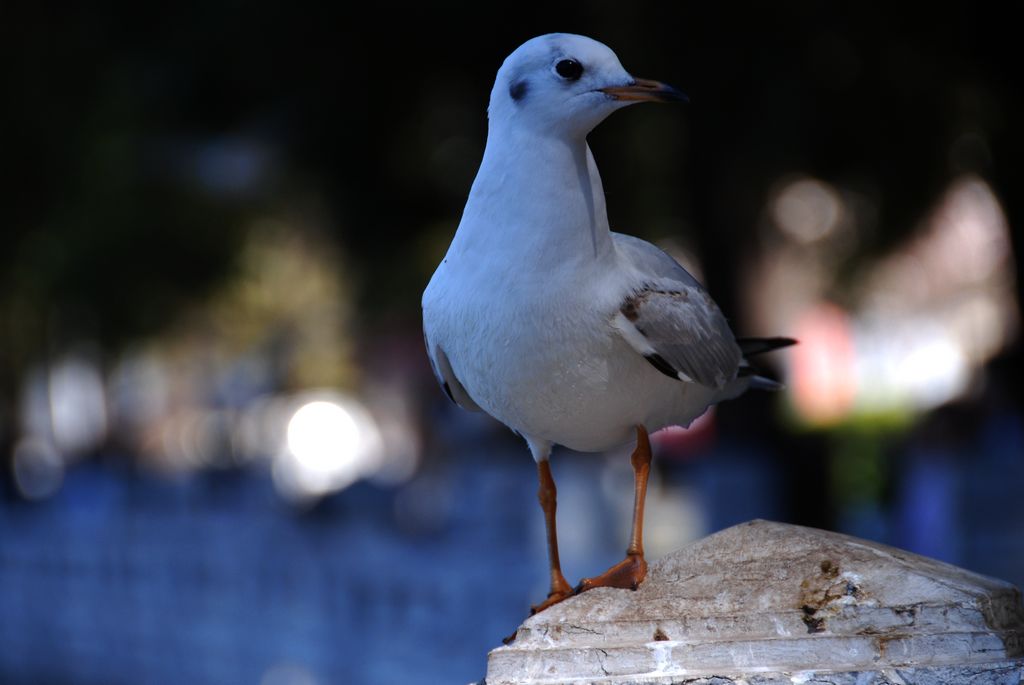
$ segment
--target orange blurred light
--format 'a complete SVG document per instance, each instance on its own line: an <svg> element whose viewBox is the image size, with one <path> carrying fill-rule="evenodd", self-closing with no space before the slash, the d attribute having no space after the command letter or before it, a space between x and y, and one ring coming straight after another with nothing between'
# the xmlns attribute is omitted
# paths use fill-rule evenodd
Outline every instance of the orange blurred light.
<svg viewBox="0 0 1024 685"><path fill-rule="evenodd" d="M812 424L832 424L846 417L853 409L857 388L853 331L849 317L845 311L830 303L821 302L806 310L798 319L794 335L801 343L792 349L791 383L793 400L796 409L803 419Z"/></svg>

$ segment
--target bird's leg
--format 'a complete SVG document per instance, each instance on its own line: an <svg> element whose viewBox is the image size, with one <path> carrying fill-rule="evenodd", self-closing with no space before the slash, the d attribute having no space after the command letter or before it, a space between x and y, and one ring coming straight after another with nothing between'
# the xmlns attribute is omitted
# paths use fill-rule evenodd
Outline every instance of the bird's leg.
<svg viewBox="0 0 1024 685"><path fill-rule="evenodd" d="M647 568L643 547L643 519L646 493L652 455L649 438L646 429L642 426L637 426L637 443L631 457L631 462L634 472L635 485L634 506L631 536L625 559L598 576L584 579L580 582L575 591L579 593L598 587L610 587L636 589L646 576Z"/></svg>
<svg viewBox="0 0 1024 685"><path fill-rule="evenodd" d="M538 498L544 513L546 527L551 580L551 589L545 601L531 608L531 613L535 614L573 595L574 591L562 574L559 557L556 528L556 487L551 473L549 460L543 459L537 462L539 482Z"/></svg>

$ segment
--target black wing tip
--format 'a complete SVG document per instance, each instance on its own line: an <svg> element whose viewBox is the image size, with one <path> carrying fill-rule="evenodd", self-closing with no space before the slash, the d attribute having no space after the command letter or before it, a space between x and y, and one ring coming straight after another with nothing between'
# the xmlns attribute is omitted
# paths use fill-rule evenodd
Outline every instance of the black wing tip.
<svg viewBox="0 0 1024 685"><path fill-rule="evenodd" d="M665 375L675 380L680 380L678 371L659 354L653 352L644 355L644 358L659 371Z"/></svg>
<svg viewBox="0 0 1024 685"><path fill-rule="evenodd" d="M749 378L748 388L753 389L771 391L779 391L784 390L786 386L782 383L767 377L759 375L758 369L748 366L742 366L737 373L737 378Z"/></svg>
<svg viewBox="0 0 1024 685"><path fill-rule="evenodd" d="M753 337L737 338L736 342L739 346L744 356L751 356L766 353L778 349L798 344L798 340L788 337L778 336L774 337L759 338Z"/></svg>
<svg viewBox="0 0 1024 685"><path fill-rule="evenodd" d="M776 392L784 390L787 387L782 383L766 377L756 375L751 377L750 382L748 387L752 389L761 390L772 392Z"/></svg>

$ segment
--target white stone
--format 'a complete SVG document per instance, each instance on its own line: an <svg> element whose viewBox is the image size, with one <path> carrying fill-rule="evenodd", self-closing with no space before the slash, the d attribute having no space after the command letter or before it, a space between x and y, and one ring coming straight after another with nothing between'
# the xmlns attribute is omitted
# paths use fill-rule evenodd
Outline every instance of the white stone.
<svg viewBox="0 0 1024 685"><path fill-rule="evenodd" d="M751 521L711 535L650 565L648 577L637 591L600 588L569 599L523 622L512 644L494 649L488 656L487 685L602 684L778 685L795 683L844 685L961 683L1022 685L1024 678L1024 612L1019 591L1010 584L889 547L830 532L765 521Z"/></svg>

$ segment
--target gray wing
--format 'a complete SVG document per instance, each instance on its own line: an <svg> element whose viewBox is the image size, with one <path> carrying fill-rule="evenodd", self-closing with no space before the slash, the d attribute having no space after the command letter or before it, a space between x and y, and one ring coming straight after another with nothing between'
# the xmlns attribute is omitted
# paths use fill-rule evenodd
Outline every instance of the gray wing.
<svg viewBox="0 0 1024 685"><path fill-rule="evenodd" d="M612 323L631 346L661 372L679 380L695 382L711 388L721 389L735 379L742 361L742 353L724 316L702 286L667 254L645 241L620 234L612 234L620 251L633 261L638 270L649 277L649 281L626 294Z"/></svg>
<svg viewBox="0 0 1024 685"><path fill-rule="evenodd" d="M433 373L436 379L451 401L469 411L483 411L471 397L455 374L446 355L440 346L432 346L424 333L424 340Z"/></svg>

